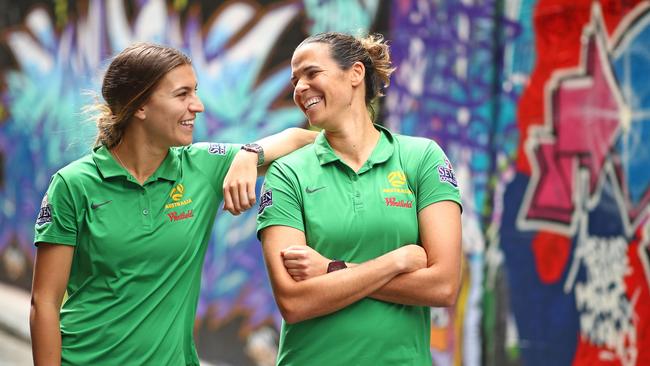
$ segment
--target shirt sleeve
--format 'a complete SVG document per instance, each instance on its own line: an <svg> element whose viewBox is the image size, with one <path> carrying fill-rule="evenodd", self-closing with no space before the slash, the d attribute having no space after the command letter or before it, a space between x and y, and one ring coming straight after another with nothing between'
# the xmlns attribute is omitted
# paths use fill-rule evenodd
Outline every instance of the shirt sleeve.
<svg viewBox="0 0 650 366"><path fill-rule="evenodd" d="M276 162L271 165L266 174L264 183L262 189L260 202L257 219L257 236L259 237L262 230L267 227L278 225L291 227L305 232L301 198L298 193L299 192L297 180L295 176L290 170Z"/></svg>
<svg viewBox="0 0 650 366"><path fill-rule="evenodd" d="M242 146L238 144L218 143L210 143L204 142L191 145L187 148L186 152L191 159L191 163L197 165L200 171L204 172L213 188L220 196L223 186L223 182L228 171L233 161L235 156Z"/></svg>
<svg viewBox="0 0 650 366"><path fill-rule="evenodd" d="M427 145L418 169L417 184L417 194L418 212L429 205L440 201L449 200L458 203L462 210L462 206L460 196L460 192L454 170L448 158L438 144L432 141Z"/></svg>
<svg viewBox="0 0 650 366"><path fill-rule="evenodd" d="M64 179L57 173L52 178L50 184L41 204L36 221L35 228L35 236L34 241L36 246L42 242L75 246L77 241L77 227L76 212L73 198L70 190Z"/></svg>

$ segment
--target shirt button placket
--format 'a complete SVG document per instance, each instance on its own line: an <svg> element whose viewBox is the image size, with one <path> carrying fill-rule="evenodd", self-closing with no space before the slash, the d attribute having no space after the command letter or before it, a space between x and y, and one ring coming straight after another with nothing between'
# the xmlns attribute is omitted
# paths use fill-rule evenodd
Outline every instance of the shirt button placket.
<svg viewBox="0 0 650 366"><path fill-rule="evenodd" d="M140 197L140 205L142 221L143 227L148 229L151 228L152 221L150 205L150 201L146 187L141 187L142 191Z"/></svg>
<svg viewBox="0 0 650 366"><path fill-rule="evenodd" d="M352 173L351 179L352 183L352 198L354 210L356 212L362 211L364 207L362 199L362 196L359 187L360 183L359 182L359 177L356 173Z"/></svg>

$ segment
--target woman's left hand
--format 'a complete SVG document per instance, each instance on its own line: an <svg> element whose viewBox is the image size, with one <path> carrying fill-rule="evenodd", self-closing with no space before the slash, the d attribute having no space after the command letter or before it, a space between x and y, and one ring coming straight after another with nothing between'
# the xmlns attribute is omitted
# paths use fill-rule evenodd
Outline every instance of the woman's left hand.
<svg viewBox="0 0 650 366"><path fill-rule="evenodd" d="M224 203L224 209L234 215L238 215L254 206L256 201L255 187L257 178L257 155L248 151L240 150L236 155L225 177L223 185Z"/></svg>
<svg viewBox="0 0 650 366"><path fill-rule="evenodd" d="M308 246L304 245L293 245L282 250L281 253L285 267L290 276L296 281L301 281L322 275L327 273L327 268L330 261L315 250Z"/></svg>

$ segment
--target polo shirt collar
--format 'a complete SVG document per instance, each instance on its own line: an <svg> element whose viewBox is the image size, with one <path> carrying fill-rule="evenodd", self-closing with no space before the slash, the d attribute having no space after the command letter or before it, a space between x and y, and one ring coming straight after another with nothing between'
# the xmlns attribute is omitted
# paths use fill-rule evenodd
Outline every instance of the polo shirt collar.
<svg viewBox="0 0 650 366"><path fill-rule="evenodd" d="M105 145L102 145L93 149L93 159L104 179L112 177L121 176L128 177L128 172L115 160L110 152ZM170 148L166 157L158 168L148 180L149 181L153 181L159 179L163 179L171 181L176 181L180 176L180 165L178 157L174 150Z"/></svg>
<svg viewBox="0 0 650 366"><path fill-rule="evenodd" d="M394 151L394 139L391 132L384 127L376 124L373 124L375 128L380 131L381 135L379 140L371 155L359 172L359 174L376 164L383 163L391 157ZM316 137L314 144L315 152L321 165L324 165L333 161L340 160L326 139L323 131Z"/></svg>
<svg viewBox="0 0 650 366"><path fill-rule="evenodd" d="M314 142L314 146L315 152L321 165L324 165L333 161L340 160L331 147L324 134L325 131L323 129L317 136Z"/></svg>
<svg viewBox="0 0 650 366"><path fill-rule="evenodd" d="M382 126L375 124L374 126L380 131L381 135L379 140L367 162L366 165L372 166L378 164L382 163L386 161L392 156L395 149L394 144L394 138L392 134L389 130Z"/></svg>

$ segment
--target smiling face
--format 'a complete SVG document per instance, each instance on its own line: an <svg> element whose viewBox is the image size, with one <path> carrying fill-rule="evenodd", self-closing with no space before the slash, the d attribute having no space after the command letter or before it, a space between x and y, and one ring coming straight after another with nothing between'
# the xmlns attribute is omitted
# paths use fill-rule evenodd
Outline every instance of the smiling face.
<svg viewBox="0 0 650 366"><path fill-rule="evenodd" d="M305 114L312 125L324 128L341 119L345 119L345 114L349 111L353 95L353 84L351 70L342 70L331 56L330 51L330 46L324 43L315 42L304 44L296 49L291 60L292 74L291 81L294 87L293 99L296 104Z"/></svg>
<svg viewBox="0 0 650 366"><path fill-rule="evenodd" d="M145 104L133 115L141 121L150 142L164 149L173 146L180 146L192 144L192 136L196 114L205 109L196 92L197 84L196 76L190 64L184 64L169 71L160 81Z"/></svg>

